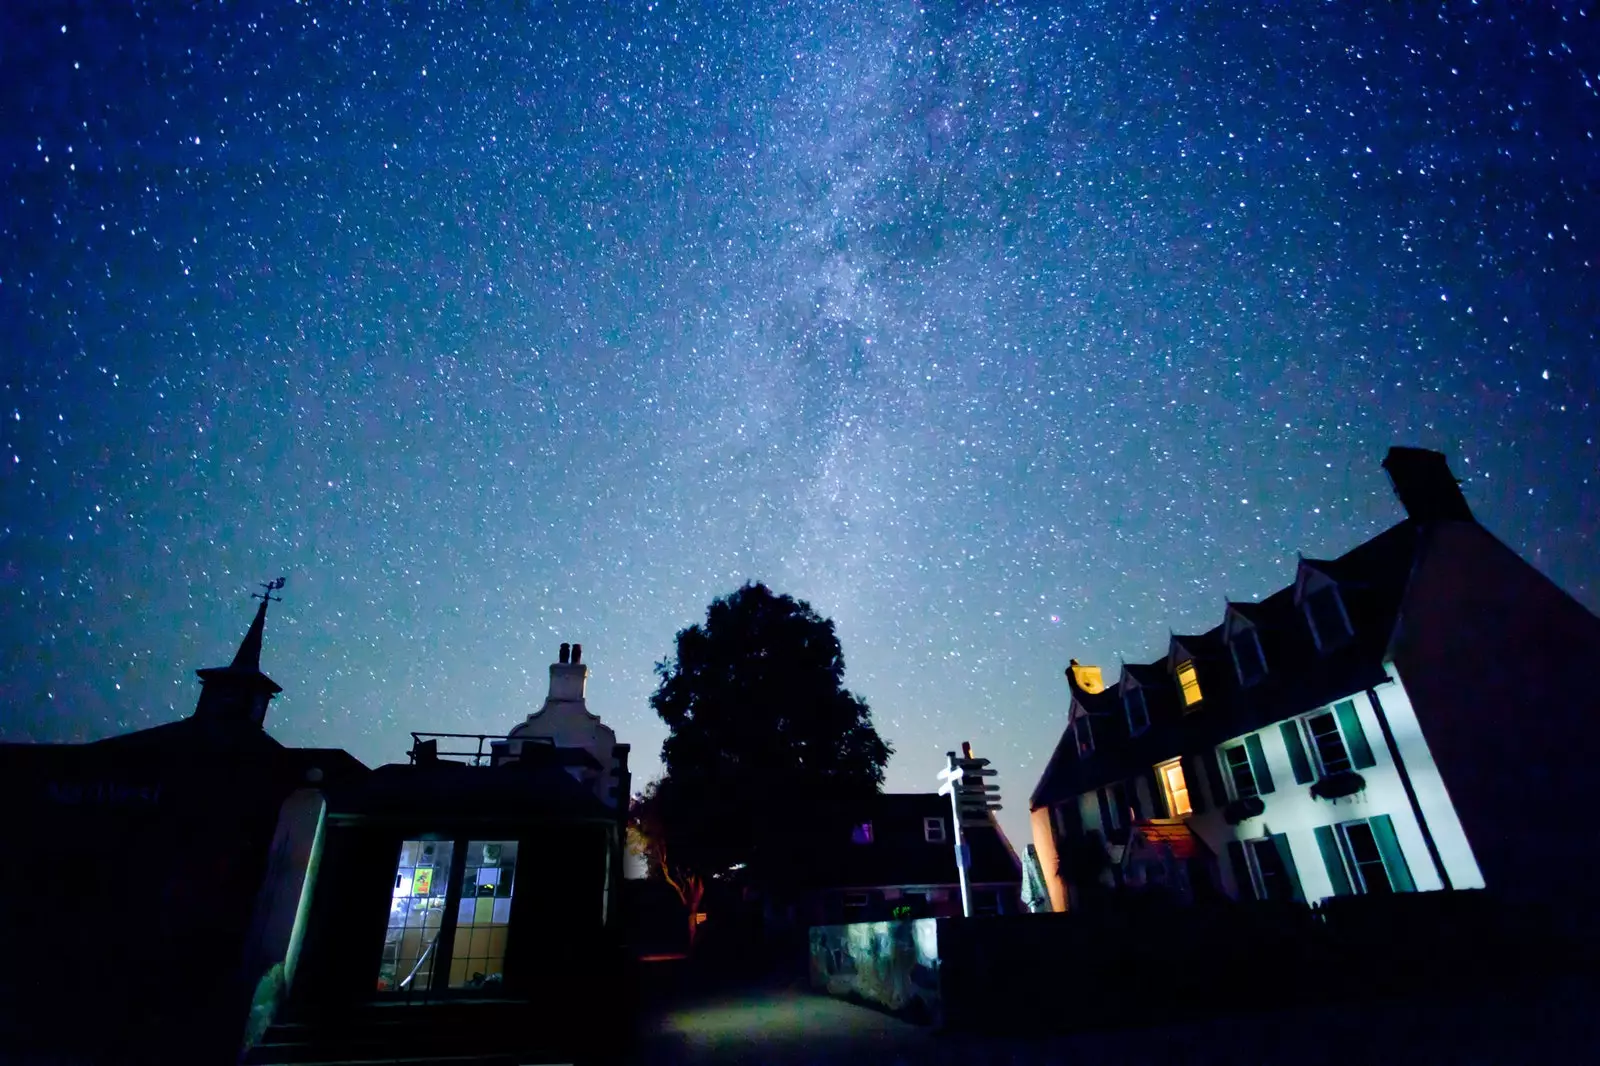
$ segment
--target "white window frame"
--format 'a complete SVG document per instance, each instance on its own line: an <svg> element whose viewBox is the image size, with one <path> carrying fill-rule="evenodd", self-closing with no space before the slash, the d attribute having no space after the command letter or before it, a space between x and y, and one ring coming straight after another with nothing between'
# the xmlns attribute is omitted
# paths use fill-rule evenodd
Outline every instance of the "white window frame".
<svg viewBox="0 0 1600 1066"><path fill-rule="evenodd" d="M1325 653L1353 637L1353 626L1344 603L1338 584L1328 579L1327 583L1306 591L1303 596L1301 606L1316 647L1320 653ZM1311 609L1311 602L1314 596L1331 592L1345 630L1330 643L1326 642L1320 632Z"/></svg>
<svg viewBox="0 0 1600 1066"><path fill-rule="evenodd" d="M1248 798L1239 794L1228 752L1236 748L1243 752L1246 766L1249 770L1253 789L1251 797L1260 797L1260 784L1254 765L1250 760L1247 738L1239 738L1238 740L1219 746L1216 751L1223 777L1226 791L1230 801L1237 801Z"/></svg>
<svg viewBox="0 0 1600 1066"><path fill-rule="evenodd" d="M1331 705L1295 719L1311 762L1314 774L1319 780L1332 774L1354 769L1354 759L1348 739L1345 735L1334 707ZM1327 715L1332 720L1344 754L1345 766L1331 771L1326 767L1310 726L1310 720Z"/></svg>
<svg viewBox="0 0 1600 1066"><path fill-rule="evenodd" d="M1238 680L1242 687L1248 687L1263 681L1268 675L1269 669L1259 635L1254 626L1243 626L1231 636L1228 642L1230 653L1234 663ZM1242 666L1242 658L1239 647L1239 642L1246 639L1250 640L1260 667L1260 675L1247 681Z"/></svg>
<svg viewBox="0 0 1600 1066"><path fill-rule="evenodd" d="M946 832L945 819L941 817L923 817L923 829L925 842L932 844L942 844L947 842L948 838Z"/></svg>
<svg viewBox="0 0 1600 1066"><path fill-rule="evenodd" d="M1355 825L1365 825L1374 839L1374 846L1391 894L1398 893L1393 873L1389 870L1381 848L1377 846L1376 835L1370 827L1371 818L1362 818L1334 824L1334 828L1340 857L1344 864L1346 876L1353 890L1360 895L1370 894L1366 879L1354 857L1353 847L1348 836L1348 827Z"/></svg>
<svg viewBox="0 0 1600 1066"><path fill-rule="evenodd" d="M1166 797L1166 808L1171 818L1183 817L1193 814L1193 786L1189 785L1182 759L1178 758L1159 764L1154 768L1159 779L1159 786ZM1177 798L1171 787L1167 771L1176 766L1184 778L1184 795L1188 810L1178 811Z"/></svg>
<svg viewBox="0 0 1600 1066"><path fill-rule="evenodd" d="M1150 728L1150 718L1147 700L1141 686L1132 685L1125 690L1123 696L1124 711L1128 722L1130 736L1137 736L1141 735ZM1135 699L1143 718L1143 724L1135 728L1133 711Z"/></svg>

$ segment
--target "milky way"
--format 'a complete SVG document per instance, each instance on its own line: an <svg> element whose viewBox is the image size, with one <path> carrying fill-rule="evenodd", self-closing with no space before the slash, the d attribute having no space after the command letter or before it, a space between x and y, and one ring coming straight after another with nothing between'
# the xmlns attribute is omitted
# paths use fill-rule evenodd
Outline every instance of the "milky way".
<svg viewBox="0 0 1600 1066"><path fill-rule="evenodd" d="M582 640L593 669L589 698L653 774L662 730L646 708L654 664L713 598L754 577L837 619L854 688L895 748L890 788L928 788L944 751L968 738L1001 769L1011 831L1063 723L1065 662L1153 658L1169 631L1210 627L1228 598L1256 599L1290 580L1296 554L1335 555L1400 517L1377 464L1393 442L1445 449L1482 521L1593 608L1600 600L1596 488L1600 13L1578 5L1199 5L891 3L419 4L3 5L0 351L0 729L7 738L85 739L174 719L193 707L193 668L225 663L248 620L253 583L287 574L263 664L285 688L268 723L284 742L344 746L371 764L404 757L408 730L503 731L537 706L557 643Z"/></svg>

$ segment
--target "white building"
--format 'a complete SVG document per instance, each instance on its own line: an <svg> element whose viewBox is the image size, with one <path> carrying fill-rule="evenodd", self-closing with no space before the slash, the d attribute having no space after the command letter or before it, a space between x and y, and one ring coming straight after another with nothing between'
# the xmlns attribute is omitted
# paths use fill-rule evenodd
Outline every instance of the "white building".
<svg viewBox="0 0 1600 1066"><path fill-rule="evenodd" d="M1067 670L1071 701L1067 728L1032 798L1034 836L1056 911L1086 904L1101 890L1163 883L1186 898L1219 892L1238 898L1320 899L1343 894L1488 888L1511 900L1583 899L1595 875L1596 831L1554 815L1579 809L1579 793L1591 775L1586 752L1600 750L1600 698L1588 665L1600 659L1600 620L1478 525L1440 453L1397 447L1384 460L1407 519L1335 560L1301 560L1293 583L1258 603L1229 603L1220 625L1199 636L1172 636L1163 659L1124 667L1108 687L1097 668L1074 664Z"/></svg>

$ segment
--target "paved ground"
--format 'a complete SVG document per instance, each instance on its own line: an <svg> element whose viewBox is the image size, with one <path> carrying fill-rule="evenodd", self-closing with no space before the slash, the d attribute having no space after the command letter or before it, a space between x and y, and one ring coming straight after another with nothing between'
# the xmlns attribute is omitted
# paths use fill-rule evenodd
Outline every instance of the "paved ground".
<svg viewBox="0 0 1600 1066"><path fill-rule="evenodd" d="M665 1007L650 1019L633 1060L642 1066L737 1063L863 1063L875 1066L1025 1066L1078 1063L1165 1066L1216 1066L1239 1063L1303 1066L1359 1066L1366 1063L1444 1064L1501 1064L1600 1060L1600 1021L1593 1010L1594 988L1570 983L1537 997L1487 994L1473 1002L1341 1006L1238 1016L1193 1024L1162 1026L1160 1002L1152 1002L1152 1027L1035 1039L940 1035L862 1007L812 994L798 987L705 995Z"/></svg>

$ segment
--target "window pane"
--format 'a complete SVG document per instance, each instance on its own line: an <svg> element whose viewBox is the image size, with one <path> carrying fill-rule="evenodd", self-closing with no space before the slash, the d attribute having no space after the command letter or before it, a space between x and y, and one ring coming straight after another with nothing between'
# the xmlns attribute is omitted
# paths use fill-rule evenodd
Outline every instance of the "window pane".
<svg viewBox="0 0 1600 1066"><path fill-rule="evenodd" d="M514 841L470 841L467 846L468 865L464 871L449 981L452 988L479 988L498 985L503 968L507 930L514 887L518 843Z"/></svg>
<svg viewBox="0 0 1600 1066"><path fill-rule="evenodd" d="M1262 899L1288 901L1293 899L1292 888L1280 854L1270 838L1249 841L1249 845L1262 888Z"/></svg>
<svg viewBox="0 0 1600 1066"><path fill-rule="evenodd" d="M412 991L428 989L430 978L431 948L439 927L438 918L446 890L444 872L448 870L453 852L452 841L407 840L401 844L397 858L387 933L380 957L377 987L379 991Z"/></svg>
<svg viewBox="0 0 1600 1066"><path fill-rule="evenodd" d="M1324 588L1312 594L1307 601L1307 607L1320 645L1326 647L1337 644L1349 634L1333 588Z"/></svg>
<svg viewBox="0 0 1600 1066"><path fill-rule="evenodd" d="M1343 828L1353 862L1360 876L1364 891L1374 894L1390 893L1392 889L1380 852L1370 826L1366 822L1346 823Z"/></svg>
<svg viewBox="0 0 1600 1066"><path fill-rule="evenodd" d="M1199 702L1201 698L1201 693L1196 670L1192 661L1187 661L1179 665L1177 673L1185 706L1191 706Z"/></svg>
<svg viewBox="0 0 1600 1066"><path fill-rule="evenodd" d="M1307 719L1307 725L1319 763L1324 774L1332 774L1349 769L1351 764L1334 715L1324 712Z"/></svg>
<svg viewBox="0 0 1600 1066"><path fill-rule="evenodd" d="M1234 789L1235 797L1241 799L1253 797L1258 794L1257 784L1251 767L1246 747L1242 743L1225 749L1224 754L1226 759L1229 776Z"/></svg>
<svg viewBox="0 0 1600 1066"><path fill-rule="evenodd" d="M1161 771L1168 798L1170 813L1175 817L1192 814L1192 807L1181 761L1164 764Z"/></svg>

